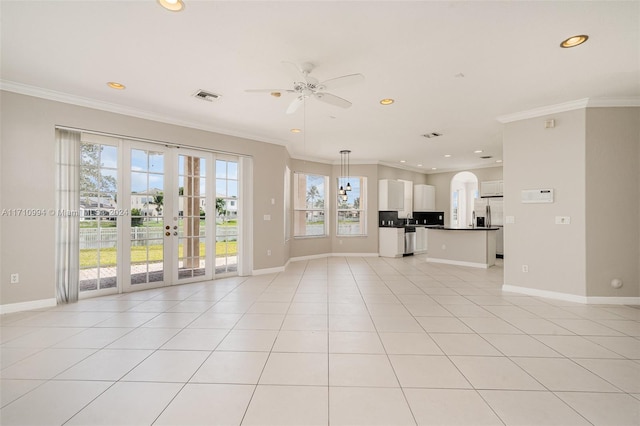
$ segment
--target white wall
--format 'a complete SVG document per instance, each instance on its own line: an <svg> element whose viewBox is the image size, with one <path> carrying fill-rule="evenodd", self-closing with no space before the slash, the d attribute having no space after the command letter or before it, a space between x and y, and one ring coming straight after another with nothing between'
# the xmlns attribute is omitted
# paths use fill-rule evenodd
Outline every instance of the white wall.
<svg viewBox="0 0 640 426"><path fill-rule="evenodd" d="M505 285L527 290L554 292L556 297L574 296L579 300L596 297L638 297L640 293L638 266L640 262L639 196L640 164L639 158L640 130L640 108L585 108L505 124L503 147L504 160L505 216L515 216L515 224L505 224ZM555 201L550 204L523 204L520 199L522 189L552 188L555 192ZM626 284L619 290L613 290L609 284L613 277L623 278ZM555 225L555 216L570 216L570 225ZM548 119L555 119L555 128L545 129L544 122ZM522 272L522 265L528 265L529 273Z"/></svg>
<svg viewBox="0 0 640 426"><path fill-rule="evenodd" d="M640 196L640 108L587 108L586 150L587 172L586 176L587 242L587 294L591 297L619 297L640 296ZM610 286L612 278L623 279L623 287L617 290Z"/></svg>
<svg viewBox="0 0 640 426"><path fill-rule="evenodd" d="M508 285L581 296L586 296L585 219L585 131L586 125L585 110L576 110L545 117L539 117L505 124L503 146L504 170L504 215L515 217L515 224L505 224L505 264L504 268L505 284ZM521 190L551 188L555 190L555 201L549 204L526 204L521 202ZM571 216L571 225L555 225L555 216ZM556 128L545 129L544 122L550 118L556 119ZM529 273L522 272L522 265L528 265Z"/></svg>

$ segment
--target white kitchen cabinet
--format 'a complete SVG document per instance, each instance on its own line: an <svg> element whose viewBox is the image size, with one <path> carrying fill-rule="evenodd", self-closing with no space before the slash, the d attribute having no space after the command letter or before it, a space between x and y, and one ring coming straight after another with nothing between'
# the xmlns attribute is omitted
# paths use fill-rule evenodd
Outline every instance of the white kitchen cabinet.
<svg viewBox="0 0 640 426"><path fill-rule="evenodd" d="M486 181L481 182L480 197L498 197L503 196L503 181Z"/></svg>
<svg viewBox="0 0 640 426"><path fill-rule="evenodd" d="M379 211L399 211L404 209L404 183L396 180L383 179L378 182L379 195L378 197Z"/></svg>
<svg viewBox="0 0 640 426"><path fill-rule="evenodd" d="M412 218L413 206L413 181L400 180L398 181L404 184L404 205L402 210L398 211L398 218Z"/></svg>
<svg viewBox="0 0 640 426"><path fill-rule="evenodd" d="M415 254L427 252L427 227L416 227L416 241Z"/></svg>
<svg viewBox="0 0 640 426"><path fill-rule="evenodd" d="M416 184L413 188L413 211L418 212L422 212L435 211L435 187L430 185L420 184Z"/></svg>
<svg viewBox="0 0 640 426"><path fill-rule="evenodd" d="M383 257L402 257L404 252L404 228L379 228L379 255Z"/></svg>

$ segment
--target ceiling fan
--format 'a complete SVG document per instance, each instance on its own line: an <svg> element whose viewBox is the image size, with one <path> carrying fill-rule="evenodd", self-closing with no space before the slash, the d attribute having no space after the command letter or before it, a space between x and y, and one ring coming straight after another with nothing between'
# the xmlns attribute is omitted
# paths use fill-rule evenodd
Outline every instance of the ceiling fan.
<svg viewBox="0 0 640 426"><path fill-rule="evenodd" d="M296 94L296 98L290 103L286 111L287 114L291 114L298 110L306 98L313 97L318 100L329 104L343 108L349 108L352 104L351 102L328 92L328 90L363 81L365 77L361 74L351 74L333 78L321 82L310 74L314 68L313 64L307 62L303 63L299 66L290 62L282 62L293 71L295 78L292 89L250 89L245 92L264 92L269 93L273 96L280 97L283 92Z"/></svg>

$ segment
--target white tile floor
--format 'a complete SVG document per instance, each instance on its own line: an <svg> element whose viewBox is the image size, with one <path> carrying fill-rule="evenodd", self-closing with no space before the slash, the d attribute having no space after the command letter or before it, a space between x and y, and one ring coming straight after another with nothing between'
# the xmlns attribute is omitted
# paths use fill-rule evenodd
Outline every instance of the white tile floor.
<svg viewBox="0 0 640 426"><path fill-rule="evenodd" d="M1 425L118 424L141 425L527 425L640 425L640 308L627 306L588 306L501 292L502 266L484 270L425 263L424 255L400 259L366 258L335 258L291 263L284 273L256 277L234 278L92 299L47 310L6 315L0 318Z"/></svg>

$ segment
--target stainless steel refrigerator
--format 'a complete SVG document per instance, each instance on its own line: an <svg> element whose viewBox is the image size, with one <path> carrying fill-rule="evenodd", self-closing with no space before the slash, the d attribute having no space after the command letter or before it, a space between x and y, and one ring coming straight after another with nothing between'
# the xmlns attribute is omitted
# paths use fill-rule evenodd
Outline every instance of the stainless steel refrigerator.
<svg viewBox="0 0 640 426"><path fill-rule="evenodd" d="M483 219L478 222L483 222L485 227L494 227L498 228L496 239L496 254L503 258L504 253L503 210L503 200L500 196L499 198L477 198L474 202L474 209L477 222L480 217Z"/></svg>

